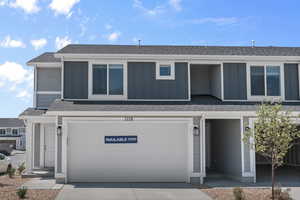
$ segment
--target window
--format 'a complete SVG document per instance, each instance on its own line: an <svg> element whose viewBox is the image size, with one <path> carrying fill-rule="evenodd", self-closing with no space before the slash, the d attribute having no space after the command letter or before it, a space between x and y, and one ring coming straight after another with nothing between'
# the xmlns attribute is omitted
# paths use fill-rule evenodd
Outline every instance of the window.
<svg viewBox="0 0 300 200"><path fill-rule="evenodd" d="M5 135L6 133L6 129L0 129L0 135Z"/></svg>
<svg viewBox="0 0 300 200"><path fill-rule="evenodd" d="M280 79L281 74L280 70L280 66L272 65L251 65L250 68L250 82L251 96L281 96L281 77Z"/></svg>
<svg viewBox="0 0 300 200"><path fill-rule="evenodd" d="M12 134L14 135L18 135L18 129L12 129Z"/></svg>
<svg viewBox="0 0 300 200"><path fill-rule="evenodd" d="M156 79L167 80L174 80L175 78L175 67L173 63L157 63L156 68Z"/></svg>
<svg viewBox="0 0 300 200"><path fill-rule="evenodd" d="M92 84L92 95L101 95L105 96L112 95L124 95L124 73L123 64L93 64L92 67L92 75L93 79Z"/></svg>

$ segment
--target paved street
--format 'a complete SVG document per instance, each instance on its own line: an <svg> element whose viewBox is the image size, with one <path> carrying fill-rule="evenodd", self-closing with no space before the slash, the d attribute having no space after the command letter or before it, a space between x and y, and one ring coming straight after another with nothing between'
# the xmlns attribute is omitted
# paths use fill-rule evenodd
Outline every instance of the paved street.
<svg viewBox="0 0 300 200"><path fill-rule="evenodd" d="M25 151L15 151L17 150L13 151L11 156L7 156L9 157L13 167L15 168L19 168L17 167L24 162L25 162Z"/></svg>

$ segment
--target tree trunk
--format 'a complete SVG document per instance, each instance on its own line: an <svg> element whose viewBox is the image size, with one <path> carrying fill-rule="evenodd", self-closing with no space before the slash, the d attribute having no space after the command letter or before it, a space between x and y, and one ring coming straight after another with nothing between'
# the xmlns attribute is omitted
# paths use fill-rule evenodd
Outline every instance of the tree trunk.
<svg viewBox="0 0 300 200"><path fill-rule="evenodd" d="M272 200L275 200L275 195L274 197L275 193L274 191L275 183L275 169L273 161L272 163Z"/></svg>

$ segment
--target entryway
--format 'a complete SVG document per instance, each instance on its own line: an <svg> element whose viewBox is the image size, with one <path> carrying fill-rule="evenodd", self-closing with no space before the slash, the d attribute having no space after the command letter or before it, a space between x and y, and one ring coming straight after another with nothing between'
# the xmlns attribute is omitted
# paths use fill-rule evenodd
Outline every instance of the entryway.
<svg viewBox="0 0 300 200"><path fill-rule="evenodd" d="M41 142L43 143L44 153L44 167L46 168L50 168L54 167L55 163L55 128L54 124L43 124L42 127L44 134L42 133L44 135L44 139L42 136L41 139L45 141Z"/></svg>

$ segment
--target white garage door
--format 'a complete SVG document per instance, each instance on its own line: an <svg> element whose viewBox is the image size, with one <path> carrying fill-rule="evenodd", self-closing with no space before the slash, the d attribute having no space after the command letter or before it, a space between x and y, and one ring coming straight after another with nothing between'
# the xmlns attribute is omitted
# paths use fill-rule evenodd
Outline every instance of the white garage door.
<svg viewBox="0 0 300 200"><path fill-rule="evenodd" d="M187 179L187 146L188 126L186 121L156 121L133 121L129 122L121 121L100 121L80 122L68 123L68 133L69 137L68 154L68 182L185 182ZM105 136L137 136L137 143L109 144L105 143Z"/></svg>

